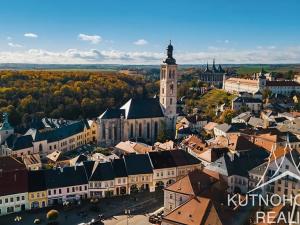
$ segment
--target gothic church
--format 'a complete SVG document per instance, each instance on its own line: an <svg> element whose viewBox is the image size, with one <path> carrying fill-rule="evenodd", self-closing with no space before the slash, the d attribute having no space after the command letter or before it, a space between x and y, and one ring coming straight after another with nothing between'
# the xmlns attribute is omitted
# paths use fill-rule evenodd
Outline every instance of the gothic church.
<svg viewBox="0 0 300 225"><path fill-rule="evenodd" d="M168 134L175 135L177 99L177 66L176 61L173 57L173 47L170 42L167 48L167 58L164 60L160 70L160 92L159 99L155 97L151 98L138 99L134 98L128 100L123 106L118 109L109 108L98 117L99 129L99 144L103 146L111 146L115 145L121 141L132 140L143 140L146 142L152 143L156 142L159 133L161 129L165 129Z"/></svg>

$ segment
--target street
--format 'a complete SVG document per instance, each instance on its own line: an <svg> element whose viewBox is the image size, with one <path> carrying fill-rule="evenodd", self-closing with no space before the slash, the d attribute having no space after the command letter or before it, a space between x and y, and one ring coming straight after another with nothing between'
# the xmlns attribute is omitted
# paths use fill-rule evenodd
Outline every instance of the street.
<svg viewBox="0 0 300 225"><path fill-rule="evenodd" d="M139 193L129 196L123 196L101 199L97 205L97 207L92 207L91 203L87 202L83 203L83 204L72 209L67 210L62 207L53 207L46 209L41 209L37 211L29 211L11 214L9 215L0 217L0 225L11 225L15 224L32 225L35 218L39 218L42 225L47 224L46 213L50 208L56 208L59 212L59 216L58 221L60 225L76 225L82 223L86 223L97 217L101 213L104 217L104 224L112 225L116 224L121 225L127 225L127 217L125 214L125 210L130 210L130 214L128 218L128 224L132 224L136 225L143 224L150 224L148 221L148 215L163 206L163 191L152 193L147 192ZM21 223L16 223L13 219L17 216L23 217Z"/></svg>

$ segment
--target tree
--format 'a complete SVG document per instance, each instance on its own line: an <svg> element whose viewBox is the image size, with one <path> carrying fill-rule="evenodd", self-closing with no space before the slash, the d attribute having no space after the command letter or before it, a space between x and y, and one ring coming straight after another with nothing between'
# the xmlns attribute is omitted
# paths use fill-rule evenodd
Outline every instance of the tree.
<svg viewBox="0 0 300 225"><path fill-rule="evenodd" d="M271 90L267 88L263 90L262 96L264 101L266 101L272 94Z"/></svg>
<svg viewBox="0 0 300 225"><path fill-rule="evenodd" d="M157 141L162 142L162 143L166 141L167 139L167 135L166 124L163 120L163 122L161 122L157 138Z"/></svg>
<svg viewBox="0 0 300 225"><path fill-rule="evenodd" d="M59 215L59 212L57 210L51 209L53 210L48 211L46 217L48 220L52 220L52 221L57 219Z"/></svg>
<svg viewBox="0 0 300 225"><path fill-rule="evenodd" d="M232 119L232 118L236 116L236 112L234 110L228 109L226 110L224 110L221 115L219 121L221 123L226 123L230 124Z"/></svg>

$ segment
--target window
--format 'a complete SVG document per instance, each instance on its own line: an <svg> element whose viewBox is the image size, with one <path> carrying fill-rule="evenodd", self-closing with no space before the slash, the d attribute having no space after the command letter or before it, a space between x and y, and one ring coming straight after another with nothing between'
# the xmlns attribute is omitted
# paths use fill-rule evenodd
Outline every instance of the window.
<svg viewBox="0 0 300 225"><path fill-rule="evenodd" d="M170 98L170 103L172 106L172 98Z"/></svg>
<svg viewBox="0 0 300 225"><path fill-rule="evenodd" d="M139 137L142 137L142 124L140 122L139 127Z"/></svg>
<svg viewBox="0 0 300 225"><path fill-rule="evenodd" d="M114 139L117 139L117 127L115 125L113 129L114 129Z"/></svg>
<svg viewBox="0 0 300 225"><path fill-rule="evenodd" d="M147 137L149 140L150 136L150 123L148 121L147 126Z"/></svg>
<svg viewBox="0 0 300 225"><path fill-rule="evenodd" d="M112 130L110 126L108 131L109 133L109 140L113 139L112 138Z"/></svg>
<svg viewBox="0 0 300 225"><path fill-rule="evenodd" d="M16 201L20 201L20 197L18 197L20 196L16 197Z"/></svg>
<svg viewBox="0 0 300 225"><path fill-rule="evenodd" d="M281 187L278 187L278 191L280 192L281 191Z"/></svg>
<svg viewBox="0 0 300 225"><path fill-rule="evenodd" d="M169 196L170 199L173 199L173 195L171 193Z"/></svg>
<svg viewBox="0 0 300 225"><path fill-rule="evenodd" d="M10 198L10 202L13 202L13 198Z"/></svg>
<svg viewBox="0 0 300 225"><path fill-rule="evenodd" d="M52 192L54 192L55 195L56 193L56 189Z"/></svg>
<svg viewBox="0 0 300 225"><path fill-rule="evenodd" d="M40 142L39 147L39 152L42 152L43 150L42 144Z"/></svg>
<svg viewBox="0 0 300 225"><path fill-rule="evenodd" d="M157 138L158 134L158 122L156 121L154 125L154 134L155 140Z"/></svg>
<svg viewBox="0 0 300 225"><path fill-rule="evenodd" d="M133 137L133 124L131 124L130 127L130 137Z"/></svg>
<svg viewBox="0 0 300 225"><path fill-rule="evenodd" d="M69 188L67 188L67 193L69 193Z"/></svg>
<svg viewBox="0 0 300 225"><path fill-rule="evenodd" d="M103 124L102 131L102 139L106 139L105 126L105 124Z"/></svg>
<svg viewBox="0 0 300 225"><path fill-rule="evenodd" d="M48 195L51 195L51 190L49 190L48 193Z"/></svg>
<svg viewBox="0 0 300 225"><path fill-rule="evenodd" d="M7 213L10 213L14 212L14 207L7 207Z"/></svg>
<svg viewBox="0 0 300 225"><path fill-rule="evenodd" d="M8 203L8 198L6 198L5 201L5 203Z"/></svg>
<svg viewBox="0 0 300 225"><path fill-rule="evenodd" d="M289 165L287 165L284 167L288 170L289 169Z"/></svg>
<svg viewBox="0 0 300 225"><path fill-rule="evenodd" d="M72 187L72 192L75 192L75 187Z"/></svg>
<svg viewBox="0 0 300 225"><path fill-rule="evenodd" d="M162 94L164 94L164 88L162 88Z"/></svg>
<svg viewBox="0 0 300 225"><path fill-rule="evenodd" d="M170 84L170 93L173 94L174 86L173 84Z"/></svg>

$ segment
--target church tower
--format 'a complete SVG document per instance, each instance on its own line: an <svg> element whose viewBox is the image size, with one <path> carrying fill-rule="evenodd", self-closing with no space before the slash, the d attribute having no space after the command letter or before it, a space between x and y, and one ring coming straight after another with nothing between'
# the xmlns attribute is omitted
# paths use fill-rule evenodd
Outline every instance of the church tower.
<svg viewBox="0 0 300 225"><path fill-rule="evenodd" d="M167 57L163 62L161 66L160 77L160 104L162 105L165 117L166 117L166 127L168 134L172 134L173 137L175 133L176 120L177 96L177 66L176 61L173 57L173 47L170 40L170 43L167 48Z"/></svg>

